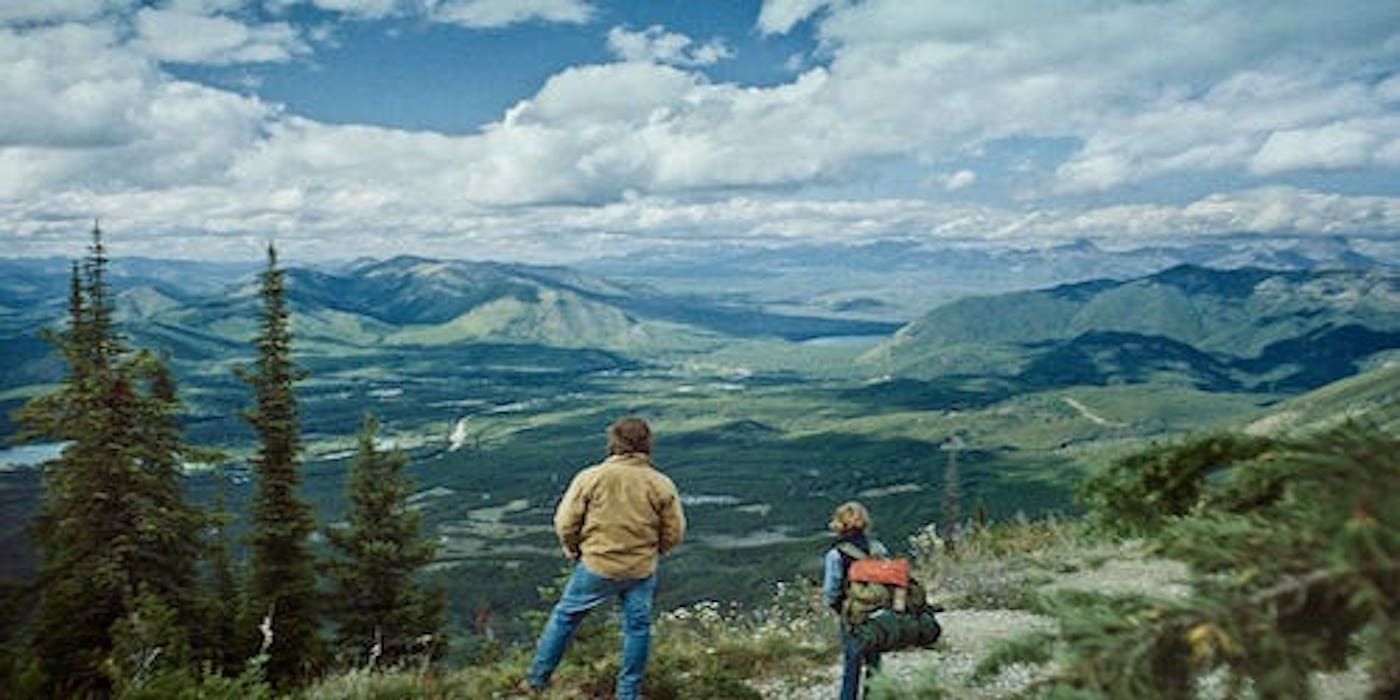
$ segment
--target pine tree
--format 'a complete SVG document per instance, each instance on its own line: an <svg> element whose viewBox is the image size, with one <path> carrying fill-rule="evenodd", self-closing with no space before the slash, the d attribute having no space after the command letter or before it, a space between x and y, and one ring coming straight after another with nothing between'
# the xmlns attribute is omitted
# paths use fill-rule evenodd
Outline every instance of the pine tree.
<svg viewBox="0 0 1400 700"><path fill-rule="evenodd" d="M66 332L48 334L69 367L61 387L28 403L19 413L27 436L69 442L59 457L44 467L44 497L31 528L41 556L38 578L39 599L33 626L33 648L53 694L103 693L109 685L102 668L112 648L112 626L128 614L139 596L149 596L177 614L185 625L193 624L194 576L203 514L185 502L180 487L181 459L198 452L180 440L174 381L162 364L149 354L133 354L115 328L105 274L108 261L100 230L95 227L88 257L82 267L74 266L69 292L69 317Z"/></svg>
<svg viewBox="0 0 1400 700"><path fill-rule="evenodd" d="M358 455L350 473L347 495L350 506L348 525L327 530L328 539L344 558L332 563L334 613L338 627L337 646L350 659L394 665L417 653L430 655L442 647L444 601L440 590L428 590L414 578L436 556L436 545L420 536L421 513L407 507L411 486L403 472L409 460L400 449L382 453L375 444L380 424L371 414L366 416L359 436Z"/></svg>
<svg viewBox="0 0 1400 700"><path fill-rule="evenodd" d="M290 312L286 301L284 272L278 268L275 249L269 245L267 269L261 274L262 328L255 340L258 356L254 370L238 372L255 392L255 406L244 414L259 438L259 446L251 465L259 478L252 508L250 553L249 614L270 621L272 639L265 668L269 682L283 689L309 677L321 661L322 645L318 632L320 622L315 567L309 540L315 528L311 507L298 497L300 446L297 405L292 385L305 374L293 364L291 353Z"/></svg>
<svg viewBox="0 0 1400 700"><path fill-rule="evenodd" d="M227 508L227 480L221 469L216 475L218 481L215 500L210 520L211 530L206 552L208 577L201 636L193 640L196 652L202 661L207 662L217 671L226 674L234 674L241 670L245 658L241 655L237 624L245 602L232 556L228 531L233 519Z"/></svg>

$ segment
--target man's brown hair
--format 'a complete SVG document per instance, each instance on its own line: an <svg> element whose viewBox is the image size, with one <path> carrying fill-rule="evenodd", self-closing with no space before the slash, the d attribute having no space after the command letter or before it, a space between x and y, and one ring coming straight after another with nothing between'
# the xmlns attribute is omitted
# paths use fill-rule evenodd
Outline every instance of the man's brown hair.
<svg viewBox="0 0 1400 700"><path fill-rule="evenodd" d="M613 455L632 453L643 453L650 454L652 446L651 432L646 422L638 418L628 417L617 421L609 428L609 453Z"/></svg>

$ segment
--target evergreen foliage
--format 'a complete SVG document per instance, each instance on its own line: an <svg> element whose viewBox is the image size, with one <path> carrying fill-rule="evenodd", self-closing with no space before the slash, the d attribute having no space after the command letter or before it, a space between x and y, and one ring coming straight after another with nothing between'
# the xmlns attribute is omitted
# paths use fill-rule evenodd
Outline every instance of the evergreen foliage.
<svg viewBox="0 0 1400 700"><path fill-rule="evenodd" d="M238 671L242 662L237 624L245 602L244 591L240 584L230 549L228 530L233 518L227 511L227 480L221 469L217 476L218 483L211 521L212 528L207 549L207 595L205 599L203 626L197 649L200 659L222 674Z"/></svg>
<svg viewBox="0 0 1400 700"><path fill-rule="evenodd" d="M1063 670L1038 688L1046 694L1074 688L1107 697L1190 698L1198 682L1213 673L1224 673L1227 695L1235 698L1247 687L1259 698L1308 698L1311 671L1337 670L1362 660L1370 669L1374 699L1400 695L1400 548L1400 440L1373 428L1349 424L1328 433L1274 448L1267 459L1248 461L1205 487L1203 503L1219 505L1165 523L1155 538L1166 555L1188 562L1199 575L1192 599L1171 605L1140 600L1109 603L1091 597L1071 602L1071 611L1061 614L1067 646ZM1169 450L1134 462L1176 468L1182 473L1196 473L1197 450ZM1247 443L1237 439L1227 444L1238 447Z"/></svg>
<svg viewBox="0 0 1400 700"><path fill-rule="evenodd" d="M113 627L146 598L170 612L183 635L195 622L196 572L204 513L185 502L180 486L180 463L206 454L181 441L175 383L164 362L147 352L134 353L116 330L106 276L108 260L100 229L94 227L89 256L81 267L74 265L70 286L67 330L49 334L69 368L61 387L26 404L17 415L26 427L24 437L68 442L59 457L44 466L44 498L31 528L41 556L36 588L38 602L32 622L32 648L45 681L45 692L53 695L105 693L111 686L102 669L113 649Z"/></svg>
<svg viewBox="0 0 1400 700"><path fill-rule="evenodd" d="M1094 523L1118 534L1140 534L1156 531L1170 518L1186 515L1202 505L1209 478L1264 454L1272 446L1268 439L1221 433L1131 454L1117 461L1110 467L1086 479L1079 490L1080 501L1085 505Z"/></svg>
<svg viewBox="0 0 1400 700"><path fill-rule="evenodd" d="M267 269L261 274L262 326L255 340L258 355L255 367L238 373L255 391L255 405L244 414L258 436L259 447L251 463L258 479L251 515L249 602L242 627L247 628L261 620L270 624L271 638L265 670L269 681L283 689L309 677L322 662L323 646L319 636L320 614L314 560L309 541L315 527L311 507L298 497L300 444L297 404L292 385L305 374L292 363L291 348L292 341L283 270L278 267L275 249L269 246Z"/></svg>
<svg viewBox="0 0 1400 700"><path fill-rule="evenodd" d="M445 600L440 590L424 588L414 577L436 557L437 546L420 535L421 514L407 505L412 485L403 473L409 459L401 450L383 452L375 445L380 426L374 415L366 415L358 440L358 454L349 476L347 499L350 506L347 526L329 528L326 537L342 557L330 564L333 587L330 609L339 629L336 641L339 651L350 660L394 666L414 656L432 658L443 648Z"/></svg>

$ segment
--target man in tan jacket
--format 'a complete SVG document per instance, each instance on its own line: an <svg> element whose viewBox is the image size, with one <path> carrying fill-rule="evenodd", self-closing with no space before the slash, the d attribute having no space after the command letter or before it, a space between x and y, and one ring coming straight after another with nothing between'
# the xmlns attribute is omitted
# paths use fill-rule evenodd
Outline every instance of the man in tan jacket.
<svg viewBox="0 0 1400 700"><path fill-rule="evenodd" d="M578 562L538 641L535 658L521 689L532 693L546 687L579 623L587 612L614 597L621 600L623 637L621 669L618 676L616 697L623 700L637 699L649 652L652 603L656 587L657 559L678 545L684 537L686 523L678 493L672 481L651 463L651 433L645 421L627 417L614 423L609 430L609 458L576 474L559 505L553 522L565 555Z"/></svg>

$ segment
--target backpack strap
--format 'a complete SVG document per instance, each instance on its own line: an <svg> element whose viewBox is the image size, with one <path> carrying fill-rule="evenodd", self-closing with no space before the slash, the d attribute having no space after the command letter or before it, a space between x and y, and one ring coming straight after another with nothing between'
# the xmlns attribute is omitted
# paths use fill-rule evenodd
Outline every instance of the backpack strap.
<svg viewBox="0 0 1400 700"><path fill-rule="evenodd" d="M851 542L847 541L843 541L835 545L835 549L844 555L854 560L861 560L869 557L870 555Z"/></svg>

